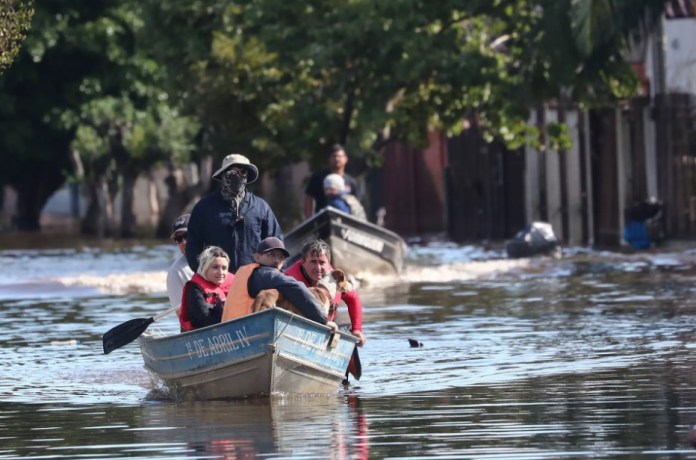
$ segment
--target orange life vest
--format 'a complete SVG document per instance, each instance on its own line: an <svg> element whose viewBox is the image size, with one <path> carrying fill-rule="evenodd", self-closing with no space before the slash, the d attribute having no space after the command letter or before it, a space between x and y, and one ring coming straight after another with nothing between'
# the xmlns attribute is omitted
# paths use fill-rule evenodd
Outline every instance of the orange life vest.
<svg viewBox="0 0 696 460"><path fill-rule="evenodd" d="M254 270L260 266L258 263L251 263L238 268L234 280L231 285L229 291L222 315L222 322L228 321L234 319L251 314L251 309L254 299L249 295L248 288L248 282L250 277Z"/></svg>

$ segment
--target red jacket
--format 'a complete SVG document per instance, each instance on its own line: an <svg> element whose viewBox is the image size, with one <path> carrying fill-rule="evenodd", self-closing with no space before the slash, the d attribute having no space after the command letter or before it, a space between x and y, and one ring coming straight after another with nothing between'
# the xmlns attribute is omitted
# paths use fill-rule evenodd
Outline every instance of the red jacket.
<svg viewBox="0 0 696 460"><path fill-rule="evenodd" d="M340 299L346 303L351 321L351 327L352 331L362 331L362 304L360 298L355 290L343 293L338 293L337 298L340 294ZM308 288L317 284L312 282L306 274L302 267L302 259L300 259L284 271L285 274L292 277L305 284ZM336 311L332 309L329 314L328 319L332 321L336 315Z"/></svg>
<svg viewBox="0 0 696 460"><path fill-rule="evenodd" d="M206 302L213 305L219 300L225 302L229 287L234 277L230 272L223 284L219 286L207 280L199 274L195 273L191 280L184 285L182 296L182 303L179 315L179 319L182 332L195 329L189 320L188 316L187 293L190 283L194 283L200 287L204 294Z"/></svg>

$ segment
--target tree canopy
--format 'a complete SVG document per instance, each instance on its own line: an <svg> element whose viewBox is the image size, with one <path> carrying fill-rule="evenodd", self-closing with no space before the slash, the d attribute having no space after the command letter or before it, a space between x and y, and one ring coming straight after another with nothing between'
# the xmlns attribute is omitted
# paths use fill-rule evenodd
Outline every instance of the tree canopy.
<svg viewBox="0 0 696 460"><path fill-rule="evenodd" d="M636 92L638 82L622 55L628 35L662 10L662 0L549 0L445 1L383 0L376 2L309 0L300 4L278 0L257 0L250 2L221 0L183 5L175 1L147 1L147 9L158 22L150 43L155 52L184 71L169 73L210 132L215 149L259 152L271 164L292 159L324 160L329 145L336 142L347 144L350 151L377 154L385 144L396 141L423 146L429 130L438 129L455 136L474 112L490 139L497 138L514 148L534 140L534 128L527 125L529 108L559 96L562 88L574 102L589 106L618 100ZM164 33L163 27L178 33Z"/></svg>
<svg viewBox="0 0 696 460"><path fill-rule="evenodd" d="M423 147L431 129L455 136L474 118L490 139L499 139L514 148L537 140L535 127L528 125L529 108L561 97L589 107L609 103L634 94L639 82L623 58L629 36L661 12L663 0L482 0L425 2L421 0L307 0L301 3L278 0L215 0L184 2L176 0L56 0L37 4L34 24L12 68L0 81L0 152L13 154L0 172L0 182L19 189L27 226L37 225L38 211L53 191L70 175L70 151L77 149L87 166L116 168L117 174L141 174L160 163L179 164L206 154L247 153L264 169L302 160L324 163L330 144L343 142L351 153L378 165L382 148L393 141ZM43 165L42 187L35 187L38 165ZM0 0L0 5L20 6L29 2Z"/></svg>

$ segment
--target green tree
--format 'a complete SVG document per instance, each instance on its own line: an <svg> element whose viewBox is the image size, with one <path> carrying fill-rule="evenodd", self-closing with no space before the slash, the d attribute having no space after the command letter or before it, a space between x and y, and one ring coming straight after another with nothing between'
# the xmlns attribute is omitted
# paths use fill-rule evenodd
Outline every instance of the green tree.
<svg viewBox="0 0 696 460"><path fill-rule="evenodd" d="M516 66L521 73L523 85L517 94L524 95L526 107L537 108L537 113L543 118L542 105L549 103L555 104L559 111L559 123L546 124L542 121L539 128L546 133L555 151L568 149L570 141L564 121L566 109L572 106L595 108L615 106L619 101L636 95L641 84L630 65L624 58L632 40L646 37L653 30L664 7L664 2L659 0L536 0L533 9L538 17L519 28L516 40L526 46L515 46Z"/></svg>
<svg viewBox="0 0 696 460"><path fill-rule="evenodd" d="M140 174L148 172L155 166L168 159L180 162L187 161L193 146L191 142L199 128L194 121L180 115L166 104L149 104L142 110L137 109L128 97L94 99L81 108L73 147L79 154L85 170L84 182L88 189L90 200L88 211L83 221L82 230L86 234L113 235L114 203L116 192L121 192L120 227L119 237L133 237L136 233L135 216L133 211L135 183Z"/></svg>
<svg viewBox="0 0 696 460"><path fill-rule="evenodd" d="M387 143L396 141L423 146L429 130L440 129L451 135L458 134L474 112L490 139L498 138L513 148L537 140L536 130L527 124L531 107L557 97L564 88L575 101L590 104L630 95L636 83L621 56L627 34L643 22L647 11L659 11L661 1L557 0L444 1L431 3L408 0L384 0L377 2L310 0L301 4L276 0L237 1L218 0L194 7L174 6L176 2L157 2L157 19L167 12L180 36L165 38L175 46L162 46L177 57L172 61L185 64L186 78L178 80L194 102L204 126L210 131L213 145L254 152L272 167L282 161L311 158L323 163L328 145L337 141L348 145L350 151L377 154ZM176 46L182 36L193 37L194 46Z"/></svg>
<svg viewBox="0 0 696 460"><path fill-rule="evenodd" d="M198 124L191 118L180 115L177 102L160 88L162 67L139 50L138 42L140 32L145 25L142 18L139 2L121 1L111 17L100 18L109 29L109 40L104 43L105 52L118 65L115 70L118 83L111 94L96 94L75 111L65 112L66 127L78 129L77 134L85 137L86 143L77 135L74 145L77 151L89 161L95 153L88 150L90 145L95 145L97 158L103 155L100 145L91 143L95 137L103 140L111 166L105 170L97 167L97 174L92 175L90 188L96 191L114 190L107 195L111 206L103 207L89 206L95 213L89 213L83 221L82 229L85 233L114 234L113 223L116 211L113 207L114 193L121 192L121 206L117 215L120 221L120 230L117 234L122 237L133 237L136 233L136 221L134 211L134 191L136 181L141 174L149 175L154 167L164 164L181 164L189 161L194 139L198 131ZM175 216L160 216L160 222L165 219L167 228ZM100 203L107 201L95 194ZM105 187L105 183L114 185Z"/></svg>
<svg viewBox="0 0 696 460"><path fill-rule="evenodd" d="M456 133L470 109L509 103L502 91L511 92L515 78L506 71L507 54L487 45L507 28L505 18L496 16L503 7L490 7L487 2L473 2L467 11L456 8L459 2L448 2L432 5L402 0L386 0L382 2L334 2L315 0L301 4L267 0L240 2L222 0L186 5L171 1L146 1L154 26L145 28L155 34L163 26L178 33L161 34L149 41L155 53L177 66L169 74L202 122L213 150L254 152L265 166L315 156L324 161L327 145L337 141L350 144L351 150L375 151L395 139L411 143L422 143L429 129L439 126ZM507 5L521 2L502 2Z"/></svg>
<svg viewBox="0 0 696 460"><path fill-rule="evenodd" d="M536 100L547 100L558 96L559 87L565 88L575 102L589 106L597 106L613 104L620 99L635 95L639 82L624 57L631 38L647 34L655 24L664 7L663 0L540 0L539 5L544 14L520 38L529 45L523 48L519 58L531 96Z"/></svg>
<svg viewBox="0 0 696 460"><path fill-rule="evenodd" d="M33 14L33 0L0 0L0 75L9 67L19 51L21 43L30 27L31 21Z"/></svg>
<svg viewBox="0 0 696 460"><path fill-rule="evenodd" d="M226 21L226 11L236 5L226 0L216 0L205 2L188 2L144 0L142 4L144 11L143 16L147 26L142 29L141 43L144 52L163 66L167 90L172 97L182 101L185 111L202 122L202 155L214 154L218 159L230 152L249 152L259 132L267 132L263 121L258 118L260 109L268 102L257 91L267 88L264 73L278 73L275 69L267 67L272 63L266 57L263 48L256 46L257 40L250 36L247 40L236 40L237 47L226 46L225 31L234 34L237 26ZM220 53L231 53L238 55L230 62L222 62L213 57Z"/></svg>
<svg viewBox="0 0 696 460"><path fill-rule="evenodd" d="M0 183L10 184L19 194L17 225L23 229L38 229L38 216L47 198L70 177L74 180L86 179L90 198L88 215L82 229L89 234L116 234L112 224L117 215L121 220L120 236L133 236L135 232L133 209L133 186L139 174L148 174L153 166L165 162L188 162L198 125L192 119L179 115L176 99L171 99L158 86L161 66L138 51L137 35L143 24L137 2L129 0L111 0L100 2L45 2L38 5L33 29L15 67L2 80L0 119L0 151L8 153L6 167L0 174ZM113 198L117 192L123 193L119 215L112 207ZM78 175L71 164L82 164L82 173Z"/></svg>
<svg viewBox="0 0 696 460"><path fill-rule="evenodd" d="M37 3L32 27L14 64L0 79L0 152L3 158L3 166L0 170L0 185L9 185L17 191L18 199L15 223L20 230L39 230L39 214L47 199L64 183L71 168L70 144L74 132L65 128L62 117L67 110L75 110L86 100L95 94L111 92L113 87L114 64L101 45L107 40L108 30L99 19L109 14L116 1L82 2L55 0Z"/></svg>

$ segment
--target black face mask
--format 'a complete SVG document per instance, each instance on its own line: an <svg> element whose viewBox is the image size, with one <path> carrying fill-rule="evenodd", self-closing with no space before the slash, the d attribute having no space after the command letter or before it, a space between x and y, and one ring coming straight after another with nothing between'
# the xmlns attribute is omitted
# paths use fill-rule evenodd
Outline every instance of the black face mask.
<svg viewBox="0 0 696 460"><path fill-rule="evenodd" d="M231 175L233 176L223 176L223 194L231 196L236 196L240 194L245 188L247 180L246 177L237 176Z"/></svg>

